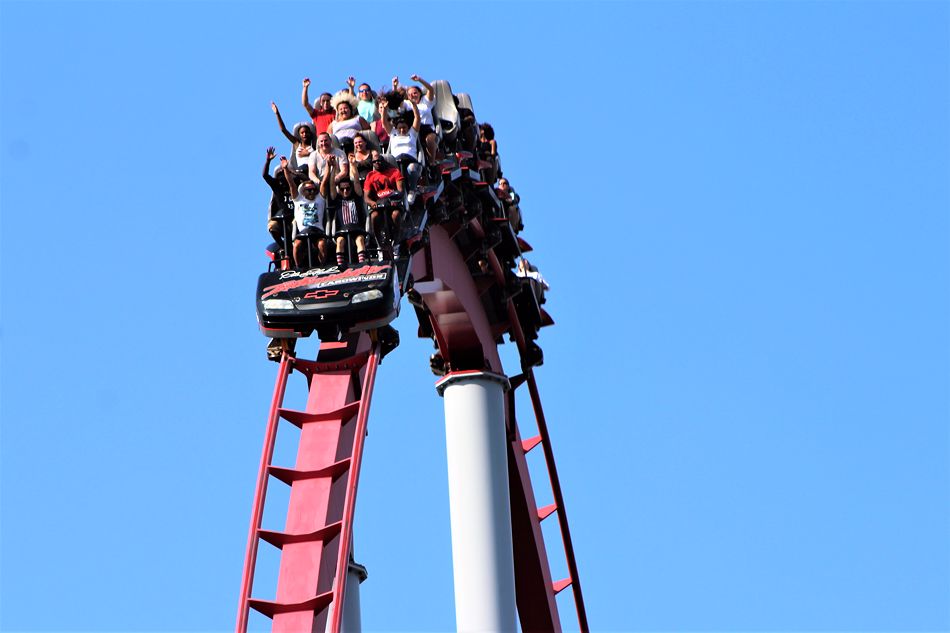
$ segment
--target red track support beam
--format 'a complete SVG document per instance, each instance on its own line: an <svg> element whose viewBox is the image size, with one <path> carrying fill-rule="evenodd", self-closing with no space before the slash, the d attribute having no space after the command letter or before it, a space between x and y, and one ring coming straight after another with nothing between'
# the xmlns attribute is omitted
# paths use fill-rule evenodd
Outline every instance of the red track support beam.
<svg viewBox="0 0 950 633"><path fill-rule="evenodd" d="M243 633L247 628L249 601L253 584L254 573L258 547L258 531L261 525L266 495L267 470L273 456L279 419L279 410L282 404L288 376L291 370L292 358L284 354L281 361L273 395L265 433L265 438L255 492L245 560L236 629L237 633Z"/></svg>
<svg viewBox="0 0 950 633"><path fill-rule="evenodd" d="M572 589L578 617L579 626L582 633L587 633L589 629L587 618L571 536L555 462L545 418L536 382L533 371L527 370L527 383L540 435L543 439L542 446L546 462L555 505L557 509L558 520L570 576L566 581L559 581L555 586L556 593L565 588L569 582Z"/></svg>

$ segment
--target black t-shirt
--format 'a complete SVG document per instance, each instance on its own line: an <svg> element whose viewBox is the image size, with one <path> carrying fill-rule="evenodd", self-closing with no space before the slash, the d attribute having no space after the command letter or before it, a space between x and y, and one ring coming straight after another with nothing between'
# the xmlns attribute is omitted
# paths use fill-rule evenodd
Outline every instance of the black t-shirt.
<svg viewBox="0 0 950 633"><path fill-rule="evenodd" d="M264 179L272 190L273 194L270 205L270 218L273 218L283 212L285 218L291 221L294 215L294 203L287 183L283 175L276 177L266 174Z"/></svg>

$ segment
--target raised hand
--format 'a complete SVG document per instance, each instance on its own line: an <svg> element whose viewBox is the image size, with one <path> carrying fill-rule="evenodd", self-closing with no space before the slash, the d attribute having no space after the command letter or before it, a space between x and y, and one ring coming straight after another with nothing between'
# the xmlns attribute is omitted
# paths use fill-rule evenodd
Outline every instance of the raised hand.
<svg viewBox="0 0 950 633"><path fill-rule="evenodd" d="M278 108L275 103L275 102L272 101L271 103L271 107L272 111L276 114L278 114Z"/></svg>
<svg viewBox="0 0 950 633"><path fill-rule="evenodd" d="M356 81L355 83L355 79L353 76L349 76L346 81L347 84L351 89L354 88Z"/></svg>
<svg viewBox="0 0 950 633"><path fill-rule="evenodd" d="M398 88L399 82L398 76L394 76L392 79L392 86L394 90Z"/></svg>
<svg viewBox="0 0 950 633"><path fill-rule="evenodd" d="M289 163L286 157L287 156L281 156L280 159L280 165L281 169L285 169L289 167Z"/></svg>
<svg viewBox="0 0 950 633"><path fill-rule="evenodd" d="M275 147L271 146L266 148L266 154L267 160L272 160L276 155L276 151Z"/></svg>
<svg viewBox="0 0 950 633"><path fill-rule="evenodd" d="M310 79L308 78L304 78L302 82L304 87L309 87L310 83Z"/></svg>
<svg viewBox="0 0 950 633"><path fill-rule="evenodd" d="M420 81L420 76L417 74L412 74L410 78L411 78L412 81Z"/></svg>

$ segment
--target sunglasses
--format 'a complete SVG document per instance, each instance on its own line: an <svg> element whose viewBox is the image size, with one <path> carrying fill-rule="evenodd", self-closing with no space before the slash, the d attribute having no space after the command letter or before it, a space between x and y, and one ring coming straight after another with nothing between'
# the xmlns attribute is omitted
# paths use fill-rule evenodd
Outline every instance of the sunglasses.
<svg viewBox="0 0 950 633"><path fill-rule="evenodd" d="M361 93L366 92L370 92L370 89L366 88L360 88L359 91Z"/></svg>
<svg viewBox="0 0 950 633"><path fill-rule="evenodd" d="M351 186L348 184L341 184L337 187L342 191L351 189Z"/></svg>

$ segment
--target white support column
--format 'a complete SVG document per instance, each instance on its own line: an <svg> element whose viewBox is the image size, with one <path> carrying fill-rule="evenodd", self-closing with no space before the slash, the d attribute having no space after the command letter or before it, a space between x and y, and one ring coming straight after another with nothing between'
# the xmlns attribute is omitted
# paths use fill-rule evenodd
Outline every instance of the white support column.
<svg viewBox="0 0 950 633"><path fill-rule="evenodd" d="M515 592L505 422L505 392L510 386L506 377L488 371L451 372L436 384L436 390L444 397L457 630L462 633L505 632L516 630Z"/></svg>

